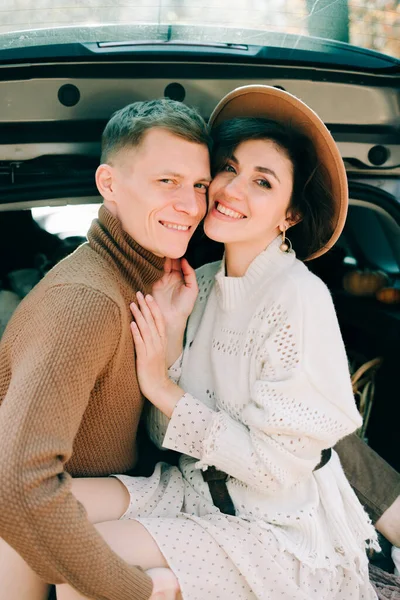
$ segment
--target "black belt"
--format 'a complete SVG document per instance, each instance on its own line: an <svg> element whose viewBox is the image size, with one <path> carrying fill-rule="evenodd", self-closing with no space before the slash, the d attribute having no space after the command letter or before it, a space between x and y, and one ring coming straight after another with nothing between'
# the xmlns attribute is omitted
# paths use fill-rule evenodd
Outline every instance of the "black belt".
<svg viewBox="0 0 400 600"><path fill-rule="evenodd" d="M226 481L228 476L225 472L217 470L214 466L209 466L207 470L202 472L203 478L208 484L211 496L214 504L222 513L235 516L235 509L227 488ZM321 460L313 470L316 471L325 466L330 459L332 452L331 448L322 450L321 455Z"/></svg>
<svg viewBox="0 0 400 600"><path fill-rule="evenodd" d="M225 472L217 470L214 466L209 466L207 470L202 472L203 478L208 484L210 492L214 505L223 513L235 516L235 509L226 485L227 475Z"/></svg>
<svg viewBox="0 0 400 600"><path fill-rule="evenodd" d="M313 471L317 471L318 470L327 464L331 457L332 452L332 448L330 448L322 450L321 455L321 460L313 470Z"/></svg>

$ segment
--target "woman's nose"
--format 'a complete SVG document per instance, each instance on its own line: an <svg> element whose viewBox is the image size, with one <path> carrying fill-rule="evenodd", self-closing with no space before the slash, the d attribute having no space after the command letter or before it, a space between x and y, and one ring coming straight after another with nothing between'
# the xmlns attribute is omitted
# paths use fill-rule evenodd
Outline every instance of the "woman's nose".
<svg viewBox="0 0 400 600"><path fill-rule="evenodd" d="M244 182L240 176L236 176L229 181L225 186L223 191L227 197L234 199L243 199L245 193L244 190Z"/></svg>

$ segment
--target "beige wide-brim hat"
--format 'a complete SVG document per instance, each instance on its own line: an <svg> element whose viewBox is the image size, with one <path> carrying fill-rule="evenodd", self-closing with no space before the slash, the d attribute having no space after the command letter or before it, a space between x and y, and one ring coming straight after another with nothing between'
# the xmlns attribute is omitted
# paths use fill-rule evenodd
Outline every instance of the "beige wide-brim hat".
<svg viewBox="0 0 400 600"><path fill-rule="evenodd" d="M332 226L332 234L328 242L319 250L308 256L307 261L322 255L332 247L339 237L343 229L347 215L348 201L348 191L347 178L344 164L337 146L331 134L317 114L303 102L288 92L270 86L260 85L249 85L237 88L225 96L218 104L210 116L209 124L211 128L218 126L221 122L238 117L259 117L271 119L291 126L298 130L309 138L313 144L318 158L325 184L331 192L334 203L334 216Z"/></svg>

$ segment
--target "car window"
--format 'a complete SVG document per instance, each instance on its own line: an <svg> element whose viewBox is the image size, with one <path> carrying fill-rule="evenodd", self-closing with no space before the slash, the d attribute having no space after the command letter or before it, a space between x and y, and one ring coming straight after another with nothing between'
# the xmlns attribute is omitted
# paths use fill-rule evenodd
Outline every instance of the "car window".
<svg viewBox="0 0 400 600"><path fill-rule="evenodd" d="M99 204L81 204L79 205L70 205L54 207L42 207L32 208L32 215L34 219L42 229L63 239L74 236L85 237L91 223L97 216L99 208Z"/></svg>
<svg viewBox="0 0 400 600"><path fill-rule="evenodd" d="M46 44L65 42L117 41L117 34L113 33L112 25L143 24L143 30L136 26L134 33L134 41L164 41L171 38L170 25L197 26L197 33L188 32L181 28L175 35L186 41L244 44L264 44L262 32L273 32L298 36L290 39L291 46L296 47L304 35L350 43L361 47L379 51L400 59L400 13L398 0L268 0L210 0L204 3L197 0L135 0L126 2L107 0L65 0L61 2L52 0L2 0L0 11L0 34L21 33L0 40L0 47L32 45L43 39ZM128 26L125 31L118 30L118 41L132 39L132 29ZM287 41L283 35L278 42L284 45ZM104 27L99 39L99 26ZM49 29L47 36L43 36L44 29Z"/></svg>
<svg viewBox="0 0 400 600"><path fill-rule="evenodd" d="M361 258L363 268L378 269L397 277L400 272L400 228L398 224L387 212L369 203L358 202L350 205L343 236L347 242L347 258L352 257L356 265L358 262L357 257ZM346 264L352 264L348 259Z"/></svg>

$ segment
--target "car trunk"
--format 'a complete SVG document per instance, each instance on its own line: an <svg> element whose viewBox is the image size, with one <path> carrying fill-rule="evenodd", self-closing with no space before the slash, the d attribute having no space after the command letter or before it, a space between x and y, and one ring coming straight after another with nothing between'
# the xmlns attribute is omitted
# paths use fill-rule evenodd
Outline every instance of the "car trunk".
<svg viewBox="0 0 400 600"><path fill-rule="evenodd" d="M113 111L131 102L167 96L197 107L206 120L219 99L238 85L265 84L280 87L301 98L321 116L336 140L346 165L350 186L350 209L345 229L334 250L309 265L328 285L332 291L348 353L355 367L375 357L383 357L383 362L376 375L375 395L366 436L373 447L396 468L400 469L396 426L399 415L397 369L400 334L400 305L381 302L373 296L364 297L343 290L343 277L351 270L384 271L387 275L387 287L399 287L400 257L400 119L398 82L400 61L372 52L337 43L320 40L299 40L297 47L291 37L265 40L267 45L207 43L206 28L198 41L187 28L179 32L165 32L165 38L147 42L149 31L141 43L129 42L127 32L123 42L55 43L16 48L11 43L0 51L0 235L2 295L10 302L9 314L29 289L50 267L84 241L83 235L60 230L56 234L46 231L46 218L32 217L38 207L53 207L53 212L66 205L85 206L101 202L94 181L94 173L99 161L101 131ZM199 231L189 246L188 257L196 267L221 255L221 246L206 240ZM21 283L15 272L28 269ZM179 39L184 36L195 41L190 44Z"/></svg>

